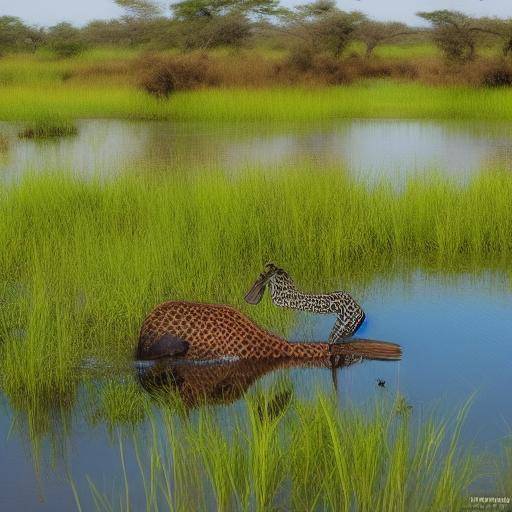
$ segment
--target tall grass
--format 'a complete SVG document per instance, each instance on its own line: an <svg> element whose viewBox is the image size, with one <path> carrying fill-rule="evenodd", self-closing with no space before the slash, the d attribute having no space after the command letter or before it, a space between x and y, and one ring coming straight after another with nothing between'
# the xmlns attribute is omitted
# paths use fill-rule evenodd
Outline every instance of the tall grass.
<svg viewBox="0 0 512 512"><path fill-rule="evenodd" d="M147 94L127 86L90 86L69 84L51 86L35 85L16 85L0 87L0 120L30 120L37 116L53 112L67 118L112 118L163 119L209 121L305 121L341 118L420 118L512 120L512 89L477 89L461 87L432 87L409 83L384 82L380 81L340 87L307 88L247 89L227 89L223 88L180 92L173 95L167 100L156 99Z"/></svg>
<svg viewBox="0 0 512 512"><path fill-rule="evenodd" d="M173 510L318 510L374 512L381 511L456 511L462 509L468 487L480 470L478 458L460 450L459 444L460 428L466 412L464 407L457 419L448 421L429 420L421 424L414 424L406 417L397 415L389 404L380 404L369 410L340 410L331 398L321 394L312 402L295 402L277 415L261 414L261 407L270 401L261 395L248 396L244 412L226 411L221 419L213 410L203 409L193 418L180 416L166 409L153 421L149 440L132 437L128 444L134 446L142 483L126 478L124 456L126 441L120 447L123 488L118 490L121 499L112 501L91 481L91 489L99 510L132 510L133 487L142 487L147 511L166 509Z"/></svg>
<svg viewBox="0 0 512 512"><path fill-rule="evenodd" d="M32 139L42 139L63 137L77 135L78 130L74 123L71 121L54 114L54 115L41 115L37 117L24 127L18 134L19 138Z"/></svg>
<svg viewBox="0 0 512 512"><path fill-rule="evenodd" d="M511 177L508 173L488 172L462 188L440 178L411 179L401 191L383 183L371 189L338 171L313 172L305 167L299 171L249 172L235 178L221 172L186 173L178 169L163 177L144 178L130 175L106 182L100 180L82 181L67 175L26 176L21 182L0 188L0 284L1 288L0 333L1 386L10 395L58 396L58 389L66 395L77 381L76 368L85 357L114 361L132 358L142 318L157 303L169 298L227 303L246 310L242 297L266 260L274 260L287 268L303 287L316 288L319 281L329 288L347 287L356 291L374 274L397 264L438 266L445 269L471 264L486 268L501 259L508 270L512 247ZM285 334L290 315L265 303L249 312L254 319Z"/></svg>

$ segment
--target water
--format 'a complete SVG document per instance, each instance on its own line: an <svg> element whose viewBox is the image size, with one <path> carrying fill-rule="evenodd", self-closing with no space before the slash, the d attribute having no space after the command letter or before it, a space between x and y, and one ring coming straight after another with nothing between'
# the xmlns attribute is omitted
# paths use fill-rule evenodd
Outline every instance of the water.
<svg viewBox="0 0 512 512"><path fill-rule="evenodd" d="M236 173L247 167L299 166L308 161L318 172L325 166L341 166L356 178L375 180L385 177L401 182L407 175L435 170L462 181L492 166L512 169L512 123L449 122L405 120L349 120L313 125L206 125L100 120L80 121L78 136L42 142L17 139L19 125L0 123L0 133L8 140L0 148L0 175L9 180L30 172L57 169L84 175L113 175L142 166L148 172L170 169L177 164L199 168L219 166ZM451 275L417 273L378 277L357 294L369 317L357 336L392 341L403 346L403 359L398 362L367 361L337 370L335 387L331 370L315 368L271 369L252 383L267 386L285 377L291 379L295 396L312 398L319 389L336 394L340 407L348 407L403 394L417 419L436 408L440 415L457 411L472 394L476 394L464 429L463 442L497 453L504 436L510 434L512 411L507 407L512 375L512 289L508 278L499 272ZM116 436L95 412L106 377L93 377L94 385L85 381L63 414L55 410L49 418L35 416L0 393L0 510L68 511L75 508L73 494L66 477L72 473L85 510L93 510L87 475L107 494L121 488L119 454ZM299 314L288 338L296 340L326 340L334 321L333 317ZM119 375L106 366L102 373L123 385L139 385L133 368ZM138 481L139 472L132 454L127 453L127 474ZM142 490L134 483L132 498L139 510L144 506ZM234 393L232 403L219 411L242 406ZM384 388L377 386L377 378L387 382Z"/></svg>
<svg viewBox="0 0 512 512"><path fill-rule="evenodd" d="M378 277L359 294L369 316L357 335L361 337L393 341L403 346L403 359L397 362L368 361L337 370L337 392L329 369L299 368L270 371L254 382L265 386L286 376L291 380L295 396L312 397L319 388L336 395L340 407L354 406L389 397L400 391L412 407L413 418L420 419L434 409L440 414L454 414L472 394L476 395L464 428L463 443L473 442L477 449L497 452L512 423L512 410L507 406L510 393L512 362L512 292L509 281L500 273L464 274L456 276L428 275L419 272L390 278ZM0 417L0 447L3 462L0 468L0 509L55 511L74 509L73 495L65 477L68 471L72 473L86 511L92 507L86 475L90 475L100 489L109 493L122 487L117 439L102 421L94 420L94 410L82 406L87 387L85 383L76 398L68 422L57 414L40 440L40 459L33 460L34 447L27 440L27 423L23 411L13 412L6 396L1 399L5 411ZM297 340L325 340L332 325L333 317L298 313L289 338ZM132 455L127 451L127 472L138 482L138 469ZM143 490L133 483L131 497L143 507ZM121 383L137 382L133 369L116 377ZM220 413L242 406L235 396L231 404L220 408ZM377 379L386 380L385 389L378 386Z"/></svg>
<svg viewBox="0 0 512 512"><path fill-rule="evenodd" d="M147 170L171 168L177 164L200 168L215 166L235 172L250 166L299 166L309 162L316 166L341 166L355 176L371 180L386 178L402 181L407 175L435 170L463 180L487 167L512 168L512 123L426 121L420 120L347 120L318 124L296 125L225 124L221 125L161 122L137 122L117 120L83 120L78 123L79 135L73 137L42 141L20 140L16 135L22 125L0 123L0 133L7 137L7 149L0 151L0 176L11 178L29 171L44 169L71 170L76 173L114 175L130 167L142 166Z"/></svg>

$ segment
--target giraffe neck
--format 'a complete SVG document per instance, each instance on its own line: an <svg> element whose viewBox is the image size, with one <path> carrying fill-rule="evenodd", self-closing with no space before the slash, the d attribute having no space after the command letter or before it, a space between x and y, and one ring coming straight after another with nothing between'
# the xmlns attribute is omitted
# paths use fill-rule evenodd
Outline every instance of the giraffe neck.
<svg viewBox="0 0 512 512"><path fill-rule="evenodd" d="M294 282L287 273L283 272L272 277L269 283L270 292L272 300L275 304L280 305L288 298L293 295L296 295L300 293L297 289Z"/></svg>

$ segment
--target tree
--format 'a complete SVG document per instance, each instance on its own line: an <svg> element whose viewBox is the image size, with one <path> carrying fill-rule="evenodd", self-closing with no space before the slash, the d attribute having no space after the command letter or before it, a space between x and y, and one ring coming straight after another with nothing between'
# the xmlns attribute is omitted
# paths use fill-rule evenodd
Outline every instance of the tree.
<svg viewBox="0 0 512 512"><path fill-rule="evenodd" d="M11 16L0 16L0 55L8 51L15 51L27 49L33 50L37 42L41 41L42 37L41 33L35 29L26 26L19 18Z"/></svg>
<svg viewBox="0 0 512 512"><path fill-rule="evenodd" d="M171 6L174 18L179 24L179 29L183 46L190 48L200 48L204 49L212 46L225 45L239 46L244 43L251 34L252 20L274 16L280 10L278 0L183 0Z"/></svg>
<svg viewBox="0 0 512 512"><path fill-rule="evenodd" d="M462 62L473 60L475 56L476 40L477 33L479 29L476 24L474 19L458 11L440 10L429 12L418 12L417 15L431 23L434 29L433 37L436 44L447 58L450 60Z"/></svg>
<svg viewBox="0 0 512 512"><path fill-rule="evenodd" d="M367 20L365 15L359 12L346 12L337 8L334 0L318 0L310 4L300 5L287 14L287 25L290 33L301 39L303 44L307 45L308 49L318 52L325 51L332 53L335 57L339 57L348 44L353 38L360 24Z"/></svg>
<svg viewBox="0 0 512 512"><path fill-rule="evenodd" d="M496 37L501 40L503 57L504 56L512 55L512 19L486 18L479 18L477 21L478 29L485 34Z"/></svg>
<svg viewBox="0 0 512 512"><path fill-rule="evenodd" d="M64 22L49 28L47 34L47 41L48 47L56 53L60 57L70 57L78 54L84 50L85 46L80 30L70 24L71 23Z"/></svg>
<svg viewBox="0 0 512 512"><path fill-rule="evenodd" d="M281 12L278 0L183 0L170 6L176 19L183 20L190 20L196 18L211 18L215 16L223 16L236 14L259 18L273 16Z"/></svg>
<svg viewBox="0 0 512 512"><path fill-rule="evenodd" d="M395 22L380 22L372 20L365 20L359 25L357 33L357 38L363 42L366 46L365 54L368 58L377 46L399 37L416 33L415 31L403 23Z"/></svg>
<svg viewBox="0 0 512 512"><path fill-rule="evenodd" d="M149 19L157 17L162 14L162 10L160 6L150 0L115 0L116 4L127 11L129 17L141 19Z"/></svg>

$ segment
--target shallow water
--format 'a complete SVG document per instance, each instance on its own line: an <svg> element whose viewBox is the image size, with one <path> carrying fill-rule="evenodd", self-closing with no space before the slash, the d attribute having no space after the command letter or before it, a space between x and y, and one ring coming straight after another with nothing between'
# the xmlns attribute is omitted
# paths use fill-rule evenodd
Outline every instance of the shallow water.
<svg viewBox="0 0 512 512"><path fill-rule="evenodd" d="M398 362L367 361L337 370L338 390L334 388L330 369L298 368L267 373L257 384L265 386L284 378L290 378L296 397L312 397L319 388L336 395L340 407L358 406L389 397L400 391L412 407L412 417L419 421L435 407L440 414L454 414L471 394L476 393L463 433L463 443L474 443L477 449L497 452L512 423L512 410L508 407L512 369L512 290L505 276L496 273L464 274L457 276L427 275L420 272L391 278L378 278L365 288L358 296L367 313L367 320L358 333L359 337L393 341L403 346L403 359ZM101 421L94 423L94 413L83 408L81 398L87 392L85 383L75 403L69 424L56 414L47 430L48 434L39 439L39 458L34 459L34 446L28 442L28 423L23 411L13 412L5 395L0 399L3 409L0 419L0 450L2 454L0 469L0 510L20 510L65 511L74 509L73 495L66 478L68 471L73 475L85 511L93 508L86 476L90 476L101 490L109 494L122 486L117 439ZM297 340L325 340L334 321L330 316L298 314L290 338ZM137 482L139 473L132 454L127 450L127 471ZM142 488L134 483L130 490L135 504L143 506ZM121 375L109 375L122 383L135 382L135 369ZM219 415L241 406L241 402L235 400L232 405L219 407ZM377 386L376 379L386 380L385 389Z"/></svg>
<svg viewBox="0 0 512 512"><path fill-rule="evenodd" d="M355 176L371 180L386 178L401 180L407 175L435 170L463 180L484 168L495 167L512 168L512 124L471 121L455 122L420 120L342 120L319 124L296 125L282 124L265 125L257 124L207 124L156 122L138 122L118 120L83 120L78 122L79 134L73 137L40 141L18 139L17 133L23 126L19 124L0 123L0 133L7 137L7 145L0 154L0 175L11 179L28 171L49 170L71 170L78 174L92 174L113 175L131 167L141 167L148 172L180 165L202 168L216 166L235 172L247 167L286 166L299 166L308 162L320 166L340 166Z"/></svg>

